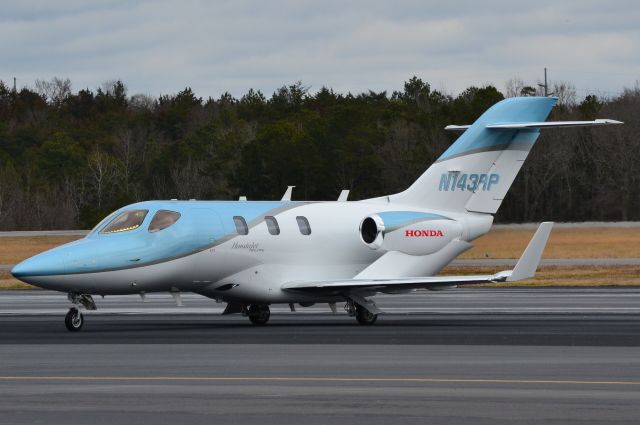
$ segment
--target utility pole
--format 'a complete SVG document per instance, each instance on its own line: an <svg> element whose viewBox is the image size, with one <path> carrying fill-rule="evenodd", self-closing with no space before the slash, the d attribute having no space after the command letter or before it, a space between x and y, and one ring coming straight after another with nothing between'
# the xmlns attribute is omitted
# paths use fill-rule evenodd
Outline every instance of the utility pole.
<svg viewBox="0 0 640 425"><path fill-rule="evenodd" d="M16 82L16 77L14 77L13 80L13 92L16 93L17 93Z"/></svg>
<svg viewBox="0 0 640 425"><path fill-rule="evenodd" d="M538 83L538 86L544 88L544 96L547 97L554 93L549 93L548 86L547 73L547 69L545 66L544 71L544 84L542 84Z"/></svg>

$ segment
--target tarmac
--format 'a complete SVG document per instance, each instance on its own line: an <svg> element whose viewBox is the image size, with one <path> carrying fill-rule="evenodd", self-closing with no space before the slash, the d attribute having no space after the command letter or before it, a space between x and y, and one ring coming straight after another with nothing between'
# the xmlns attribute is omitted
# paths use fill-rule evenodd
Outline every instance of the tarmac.
<svg viewBox="0 0 640 425"><path fill-rule="evenodd" d="M325 304L290 311L287 306L273 306L270 323L258 328L240 315L220 317L223 305L196 295L183 295L184 307L176 307L168 294L148 295L145 303L137 297L110 297L96 300L99 311L86 313L83 331L69 334L62 321L69 304L64 294L35 290L0 292L0 424L175 424L180 423L349 424L497 424L590 424L637 423L640 412L640 288L513 288L466 288L457 290L377 297L378 306L386 312L374 326L360 326L341 310L333 315Z"/></svg>

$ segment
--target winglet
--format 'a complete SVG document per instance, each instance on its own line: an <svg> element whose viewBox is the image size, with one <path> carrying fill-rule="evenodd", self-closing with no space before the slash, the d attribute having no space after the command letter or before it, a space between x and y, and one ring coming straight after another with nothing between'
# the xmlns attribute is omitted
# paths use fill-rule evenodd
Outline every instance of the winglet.
<svg viewBox="0 0 640 425"><path fill-rule="evenodd" d="M551 231L554 223L552 222L545 222L541 223L515 267L507 277L506 281L510 282L530 278L534 276Z"/></svg>

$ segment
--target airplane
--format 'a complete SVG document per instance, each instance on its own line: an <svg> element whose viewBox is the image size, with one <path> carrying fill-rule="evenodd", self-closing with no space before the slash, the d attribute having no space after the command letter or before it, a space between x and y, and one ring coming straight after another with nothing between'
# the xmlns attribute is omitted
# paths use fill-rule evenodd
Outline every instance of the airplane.
<svg viewBox="0 0 640 425"><path fill-rule="evenodd" d="M270 304L288 304L293 312L296 305L305 307L318 303L327 303L333 313L337 311L336 303L343 303L347 313L363 325L373 325L381 312L372 297L378 293L393 294L413 292L417 289L440 290L463 285L517 281L534 276L552 227L550 222L542 223L513 269L490 275L458 276L437 275L443 268L459 255L472 247L473 240L489 232L496 212L542 130L548 128L623 124L614 120L546 122L547 118L558 99L552 97L521 97L502 100L488 109L471 125L450 125L446 130L463 131L459 138L408 188L400 193L357 201L347 201L348 191L343 191L337 201L323 202L291 201L291 186L280 201L250 201L243 197L236 201L156 200L127 205L110 214L83 238L36 255L16 265L11 272L17 279L42 288L65 292L72 305L64 319L68 331L79 331L85 322L80 309L95 310L94 296L170 292L181 306L180 292L193 292L227 304L223 314L241 313L256 325L264 325L270 318Z"/></svg>

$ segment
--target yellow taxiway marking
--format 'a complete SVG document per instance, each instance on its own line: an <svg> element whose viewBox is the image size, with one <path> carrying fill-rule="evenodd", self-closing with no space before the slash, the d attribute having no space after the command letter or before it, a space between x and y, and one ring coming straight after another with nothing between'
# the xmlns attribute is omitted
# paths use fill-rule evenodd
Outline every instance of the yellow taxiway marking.
<svg viewBox="0 0 640 425"><path fill-rule="evenodd" d="M367 382L426 383L450 383L473 384L477 383L500 384L544 384L628 386L640 386L640 381L607 381L573 380L548 380L526 379L475 379L453 378L352 378L330 377L215 377L161 376L34 376L0 376L0 381L117 381L132 382L136 381L203 382L245 381L268 382Z"/></svg>

